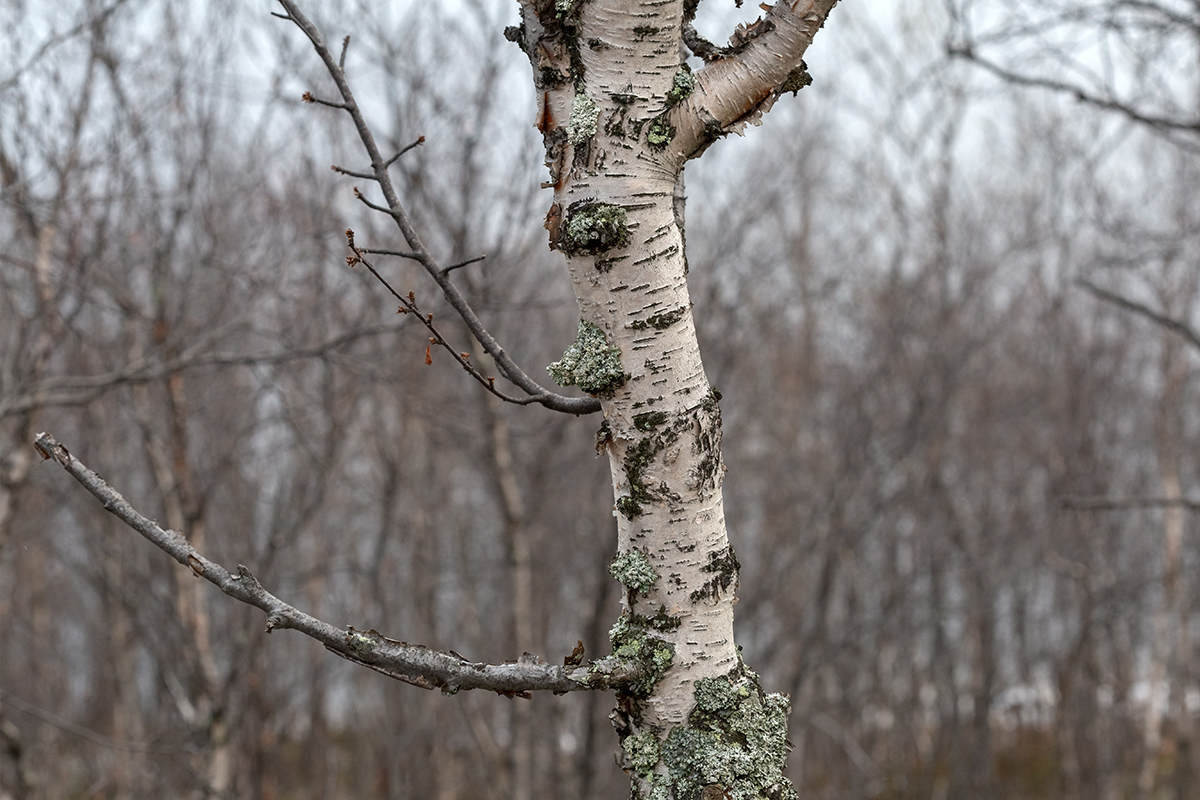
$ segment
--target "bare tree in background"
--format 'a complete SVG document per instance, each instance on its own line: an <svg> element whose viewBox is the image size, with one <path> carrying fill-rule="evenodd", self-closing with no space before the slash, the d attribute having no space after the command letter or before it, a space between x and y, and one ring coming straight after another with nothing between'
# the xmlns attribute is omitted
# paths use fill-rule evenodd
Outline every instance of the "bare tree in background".
<svg viewBox="0 0 1200 800"><path fill-rule="evenodd" d="M1060 94L1179 145L1178 170L1194 173L1194 156L1200 146L1200 3L1115 0L1012 4L999 14L979 3L948 1L951 23L947 44L949 54L978 66L1010 85ZM1179 352L1181 345L1200 347L1200 340L1190 322L1196 296L1196 265L1178 249L1178 238L1167 232L1190 201L1167 197L1161 208L1164 214L1130 230L1132 215L1111 215L1106 222L1115 241L1078 280L1078 285L1093 296L1162 328L1160 394L1155 422L1159 488L1152 496L1133 498L1068 498L1068 504L1116 510L1156 504L1163 509L1162 595L1154 615L1150 646L1150 694L1144 711L1142 764L1137 782L1141 798L1154 794L1164 750L1163 725L1172 704L1175 721L1168 750L1175 755L1173 773L1186 786L1193 771L1191 715L1183 704L1183 687L1189 686L1190 636L1183 606L1181 559L1186 510L1195 502L1183 496L1179 448L1183 384L1189 379L1189 363Z"/></svg>

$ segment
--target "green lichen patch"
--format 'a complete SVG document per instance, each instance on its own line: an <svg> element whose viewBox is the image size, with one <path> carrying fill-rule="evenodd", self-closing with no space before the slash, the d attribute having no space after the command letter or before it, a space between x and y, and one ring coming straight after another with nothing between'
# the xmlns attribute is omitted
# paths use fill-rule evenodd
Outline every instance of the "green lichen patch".
<svg viewBox="0 0 1200 800"><path fill-rule="evenodd" d="M652 773L660 758L659 741L653 732L646 731L626 737L621 744L635 772L648 778Z"/></svg>
<svg viewBox="0 0 1200 800"><path fill-rule="evenodd" d="M630 549L618 555L610 566L610 574L624 586L632 592L646 595L660 576L649 561L646 554L642 551L637 549Z"/></svg>
<svg viewBox="0 0 1200 800"><path fill-rule="evenodd" d="M666 311L653 315L645 320L635 321L629 325L633 330L643 330L647 329L664 330L668 328L680 320L687 314L689 307L680 307L670 311Z"/></svg>
<svg viewBox="0 0 1200 800"><path fill-rule="evenodd" d="M547 371L557 384L564 387L574 385L591 394L603 394L613 391L624 383L625 378L618 348L609 346L602 330L587 321L580 320L576 341L565 351L562 358L547 367Z"/></svg>
<svg viewBox="0 0 1200 800"><path fill-rule="evenodd" d="M646 142L652 149L659 150L663 149L670 143L676 132L674 127L667 118L665 113L653 119L647 127Z"/></svg>
<svg viewBox="0 0 1200 800"><path fill-rule="evenodd" d="M633 416L634 425L639 431L650 432L665 423L669 418L668 412L656 411L639 413Z"/></svg>
<svg viewBox="0 0 1200 800"><path fill-rule="evenodd" d="M371 654L377 648L378 644L377 638L367 634L357 631L351 627L346 634L346 642L349 649L358 657L364 658Z"/></svg>
<svg viewBox="0 0 1200 800"><path fill-rule="evenodd" d="M599 110L595 102L582 92L578 92L573 98L572 109L567 128L569 141L574 144L579 144L591 138L596 133Z"/></svg>
<svg viewBox="0 0 1200 800"><path fill-rule="evenodd" d="M717 678L703 678L696 681L694 694L698 711L703 714L711 714L720 719L727 719L743 701L750 697L751 687L746 682L736 682L725 676Z"/></svg>
<svg viewBox="0 0 1200 800"><path fill-rule="evenodd" d="M672 87L667 94L666 99L668 108L677 105L689 96L695 88L695 79L689 67L684 63L674 75Z"/></svg>
<svg viewBox="0 0 1200 800"><path fill-rule="evenodd" d="M626 211L623 207L593 200L580 200L569 205L559 234L558 248L570 255L596 255L615 248L623 247L629 243L629 235Z"/></svg>
<svg viewBox="0 0 1200 800"><path fill-rule="evenodd" d="M701 587L691 592L690 598L694 603L710 598L715 599L723 592L728 592L737 582L740 565L731 544L718 551L710 553L708 562L700 570L712 575Z"/></svg>
<svg viewBox="0 0 1200 800"><path fill-rule="evenodd" d="M633 28L633 32L635 37L635 41L641 42L646 38L652 36L658 32L660 28L654 26L644 25L638 25Z"/></svg>
<svg viewBox="0 0 1200 800"><path fill-rule="evenodd" d="M622 693L636 700L649 697L657 684L670 666L674 653L674 645L662 637L659 631L649 625L646 618L626 613L621 617L610 631L610 640L614 656L636 663L638 677L636 681L620 688Z"/></svg>
<svg viewBox="0 0 1200 800"><path fill-rule="evenodd" d="M733 800L795 800L797 794L782 773L786 760L788 747L786 739L789 702L785 695L763 693L754 675L740 665L728 676L697 681L694 694L697 704L685 727L675 728L659 746L660 757L667 768L667 783L674 798L724 797ZM653 785L662 785L662 780L652 780Z"/></svg>

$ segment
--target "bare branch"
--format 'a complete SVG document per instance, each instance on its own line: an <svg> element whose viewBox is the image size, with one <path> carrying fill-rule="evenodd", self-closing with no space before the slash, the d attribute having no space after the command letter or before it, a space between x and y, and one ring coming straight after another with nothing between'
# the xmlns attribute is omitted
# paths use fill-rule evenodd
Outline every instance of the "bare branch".
<svg viewBox="0 0 1200 800"><path fill-rule="evenodd" d="M355 186L353 191L355 198L371 209L386 214L391 214L391 209L378 205L367 199L363 193ZM423 253L416 252L417 260L423 263L427 259Z"/></svg>
<svg viewBox="0 0 1200 800"><path fill-rule="evenodd" d="M698 33L691 22L685 22L682 27L682 40L687 48L696 56L707 62L723 55L724 50L706 39Z"/></svg>
<svg viewBox="0 0 1200 800"><path fill-rule="evenodd" d="M326 66L344 101L341 107L350 114L361 142L368 154L375 179L384 194L387 208L372 203L359 195L359 199L371 208L391 217L399 228L416 261L420 263L441 289L447 302L463 320L472 334L495 361L500 373L530 396L519 401L523 404L537 403L553 410L580 415L600 411L600 402L592 397L570 397L553 392L537 383L519 367L486 328L466 299L424 244L401 202L386 169L400 154L387 161L382 158L373 134L357 104L344 72L327 47L319 30L299 9L292 0L279 0L293 22L303 31ZM422 137L406 150L423 141ZM510 402L517 402L499 394Z"/></svg>
<svg viewBox="0 0 1200 800"><path fill-rule="evenodd" d="M230 353L199 353L197 348L190 348L177 357L158 362L133 362L113 371L96 375L74 376L45 380L32 392L0 398L0 419L41 407L82 405L91 402L105 392L118 386L161 380L174 372L206 367L247 366L282 363L312 358L324 358L337 349L363 338L397 332L405 327L405 322L389 325L377 325L355 329L308 347L283 349L273 352L244 354Z"/></svg>
<svg viewBox="0 0 1200 800"><path fill-rule="evenodd" d="M1147 497L1067 496L1060 498L1061 507L1074 510L1093 511L1133 510L1153 508L1184 508L1191 511L1200 511L1200 500L1185 498Z"/></svg>
<svg viewBox="0 0 1200 800"><path fill-rule="evenodd" d="M1143 304L1102 288L1081 277L1075 283L1096 297L1147 319L1164 328L1181 336L1195 347L1200 348L1200 333L1186 323L1156 311Z"/></svg>
<svg viewBox="0 0 1200 800"><path fill-rule="evenodd" d="M448 273L454 270L485 260L487 256L486 255L482 255L446 267L442 269L443 274Z"/></svg>
<svg viewBox="0 0 1200 800"><path fill-rule="evenodd" d="M331 165L332 170L340 174L367 180L376 180L375 176L372 174L354 171L335 165Z"/></svg>
<svg viewBox="0 0 1200 800"><path fill-rule="evenodd" d="M230 597L260 609L267 614L266 633L279 629L294 629L322 643L330 652L416 686L453 693L461 689L484 689L511 696L523 696L530 691L564 692L610 688L636 677L631 665L614 658L572 667L543 664L529 658L498 665L470 661L459 656L387 638L373 630L340 629L299 610L269 593L245 566L239 565L236 576L201 554L177 531L166 530L141 514L97 474L73 456L48 433L38 433L34 444L44 459L53 459L103 504L104 508L196 575L205 578Z"/></svg>
<svg viewBox="0 0 1200 800"><path fill-rule="evenodd" d="M1130 120L1161 131L1180 131L1200 135L1200 119L1179 119L1148 114L1138 111L1132 104L1114 99L1098 96L1079 86L1049 78L1026 75L1014 72L976 54L971 47L952 47L947 50L949 56L974 63L1007 82L1020 86L1045 89L1070 95L1083 103L1103 110L1118 112Z"/></svg>
<svg viewBox="0 0 1200 800"><path fill-rule="evenodd" d="M358 248L361 253L381 255L388 255L408 259L419 259L418 254L404 251L399 251L386 249L364 248Z"/></svg>
<svg viewBox="0 0 1200 800"><path fill-rule="evenodd" d="M425 142L425 136L420 136L413 142L401 149L384 163L385 168L389 167L406 153Z"/></svg>
<svg viewBox="0 0 1200 800"><path fill-rule="evenodd" d="M325 100L314 95L311 92L307 91L302 94L302 101L306 103L323 105L329 107L342 110L349 110L346 104Z"/></svg>
<svg viewBox="0 0 1200 800"><path fill-rule="evenodd" d="M445 349L458 364L490 393L507 402L520 405L528 405L538 402L538 397L516 397L504 394L495 388L494 379L485 376L468 360L470 354L454 350L434 325L432 312L423 316L415 301L415 295L411 292L406 296L401 295L376 269L365 257L366 251L355 247L352 230L346 230L349 246L355 255L346 259L351 267L358 263L363 264L371 273L401 304L397 313L411 313L431 332L430 345L436 345Z"/></svg>
<svg viewBox="0 0 1200 800"><path fill-rule="evenodd" d="M767 13L751 25L737 27L729 47L721 48L695 76L696 89L672 111L671 120L678 132L671 145L682 159L696 158L716 139L759 119L783 92L793 91L804 83L799 78L807 77L802 59L814 36L838 0L798 0L763 6ZM685 44L705 48L697 39L688 43L689 33L684 30Z"/></svg>
<svg viewBox="0 0 1200 800"><path fill-rule="evenodd" d="M97 13L88 15L85 19L74 26L60 33L52 35L42 42L31 56L0 84L0 92L6 91L18 83L22 76L41 60L47 53L59 45L89 30L93 30L106 24L109 18L118 10L128 2L128 0L117 0L111 4L103 8Z"/></svg>

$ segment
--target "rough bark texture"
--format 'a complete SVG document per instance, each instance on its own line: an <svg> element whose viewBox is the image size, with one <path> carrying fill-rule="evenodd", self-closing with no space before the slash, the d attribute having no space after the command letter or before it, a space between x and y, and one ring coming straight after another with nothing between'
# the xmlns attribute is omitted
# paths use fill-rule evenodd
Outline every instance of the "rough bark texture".
<svg viewBox="0 0 1200 800"><path fill-rule="evenodd" d="M549 371L559 384L578 386L601 399L604 419L596 441L611 463L619 546L612 574L625 586L625 612L611 633L615 653L644 661L647 680L620 694L614 717L637 798L784 797L795 794L781 772L786 755L786 696L765 694L740 659L732 632L738 563L727 537L722 501L720 394L710 386L702 366L687 287L683 234L676 222L674 195L684 164L716 139L753 121L781 94L807 83L801 56L834 3L785 2L770 8L762 20L735 33L731 46L695 74L680 60L680 43L686 10L682 0L522 0L523 24L508 33L530 57L539 98L536 123L543 135L554 200L545 219L551 246L565 253L581 316L578 339Z"/></svg>

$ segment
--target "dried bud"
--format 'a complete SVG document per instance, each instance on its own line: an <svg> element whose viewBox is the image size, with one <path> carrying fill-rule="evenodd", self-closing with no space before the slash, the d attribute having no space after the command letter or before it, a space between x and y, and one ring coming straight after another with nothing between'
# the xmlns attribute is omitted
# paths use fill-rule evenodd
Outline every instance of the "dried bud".
<svg viewBox="0 0 1200 800"><path fill-rule="evenodd" d="M315 98L310 91L305 91L302 95L302 101L310 104L315 102Z"/></svg>

